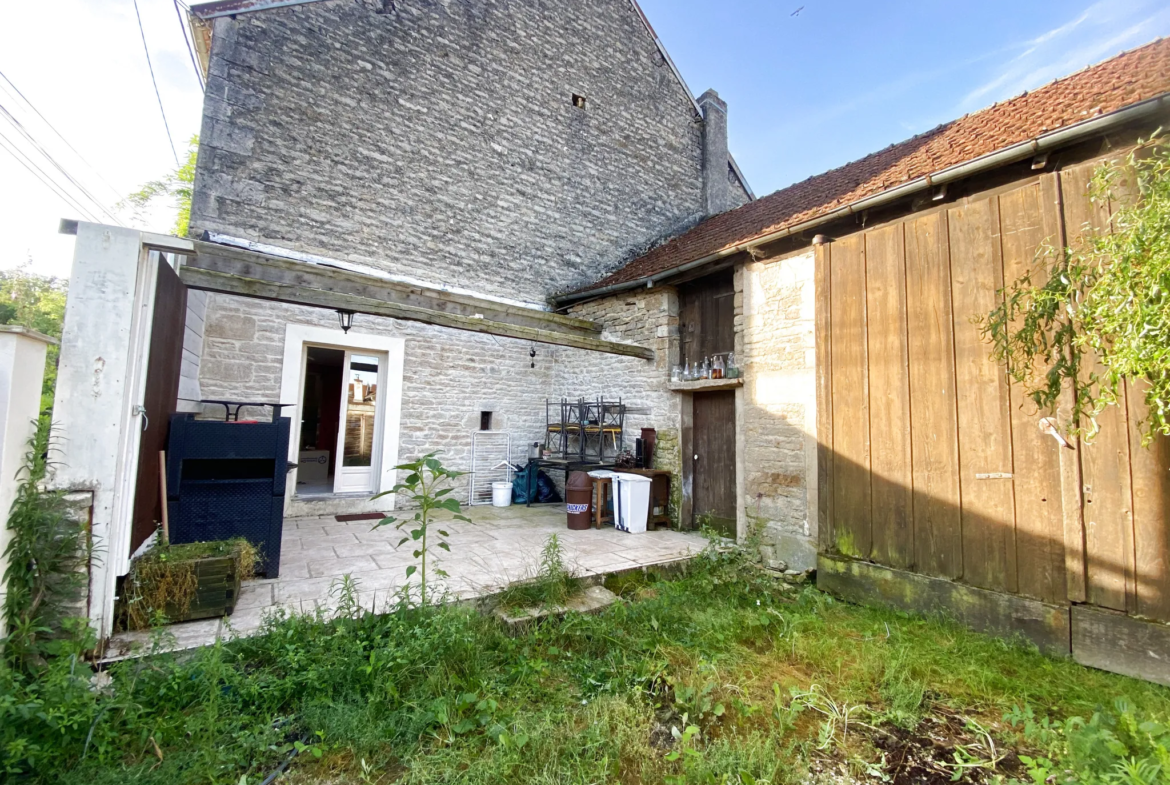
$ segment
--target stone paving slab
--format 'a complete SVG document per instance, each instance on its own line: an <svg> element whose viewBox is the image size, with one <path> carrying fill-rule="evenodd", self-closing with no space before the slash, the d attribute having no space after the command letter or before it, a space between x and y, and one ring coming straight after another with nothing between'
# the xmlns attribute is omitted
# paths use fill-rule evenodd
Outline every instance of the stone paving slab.
<svg viewBox="0 0 1170 785"><path fill-rule="evenodd" d="M469 599L494 594L511 583L532 578L538 571L541 551L549 535L558 534L567 567L580 577L593 578L614 572L667 564L694 557L708 542L696 532L661 531L630 534L606 527L581 531L568 530L563 505L554 506L494 508L480 505L464 511L473 523L452 520L441 525L449 534L451 553L438 552L437 565L450 574L443 587L450 598ZM407 582L405 568L413 563L414 541L395 547L405 534L390 526L373 529L374 521L337 522L332 516L285 519L279 579L245 581L238 606L230 617L171 625L167 630L174 638L173 649L195 648L229 636L254 634L261 628L264 617L282 608L292 612L311 612L319 608L329 611L335 602L331 589L342 576L350 575L356 583L361 606L382 609L403 586L418 584L417 575ZM107 651L107 660L119 659L149 650L152 633L146 631L114 635Z"/></svg>

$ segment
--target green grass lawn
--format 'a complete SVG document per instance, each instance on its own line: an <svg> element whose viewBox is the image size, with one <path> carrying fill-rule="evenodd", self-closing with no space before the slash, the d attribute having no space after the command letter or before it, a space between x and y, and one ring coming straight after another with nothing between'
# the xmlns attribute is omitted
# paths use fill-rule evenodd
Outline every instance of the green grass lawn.
<svg viewBox="0 0 1170 785"><path fill-rule="evenodd" d="M264 635L182 655L162 655L117 665L106 688L91 689L89 669L62 656L35 682L6 670L0 680L0 761L9 777L68 783L222 783L256 785L297 751L278 783L598 783L997 782L1164 782L1170 775L1170 690L1046 657L1027 647L971 633L949 623L847 605L811 588L794 589L758 571L739 554L708 553L679 578L613 581L624 601L595 616L571 615L510 638L493 618L464 607L409 609L374 616L343 602L339 618L291 617L274 619Z"/></svg>

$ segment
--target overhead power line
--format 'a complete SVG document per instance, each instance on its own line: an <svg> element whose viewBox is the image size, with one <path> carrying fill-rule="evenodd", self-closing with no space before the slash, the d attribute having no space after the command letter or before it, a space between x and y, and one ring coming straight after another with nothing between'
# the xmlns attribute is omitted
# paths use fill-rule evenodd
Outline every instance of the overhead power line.
<svg viewBox="0 0 1170 785"><path fill-rule="evenodd" d="M193 42L190 37L187 25L184 21L180 6L189 11L189 8L178 0L174 0L174 5L179 21L185 44L186 44L191 61L201 89L206 90L203 75L197 61L194 49Z"/></svg>
<svg viewBox="0 0 1170 785"><path fill-rule="evenodd" d="M19 152L4 135L0 133L0 149L4 149L8 153L37 179L73 209L77 210L83 217L92 222L101 223L93 214L62 189L34 162L25 155Z"/></svg>
<svg viewBox="0 0 1170 785"><path fill-rule="evenodd" d="M152 65L144 29L141 18L138 5L137 0L133 0L133 3L140 32L143 44L149 71L158 102L167 137L168 142L172 150L176 166L180 165L179 159L177 153L169 127L160 93L158 88Z"/></svg>
<svg viewBox="0 0 1170 785"><path fill-rule="evenodd" d="M0 76L11 88L14 92L41 120L90 170L104 184L108 187L115 196L121 199L121 192L107 181L101 174L56 128L1 70Z"/></svg>
<svg viewBox="0 0 1170 785"><path fill-rule="evenodd" d="M102 212L117 224L121 225L121 220L99 200L83 185L66 170L37 140L4 106L0 103L0 114L12 124L21 135L50 163L61 173L69 183Z"/></svg>

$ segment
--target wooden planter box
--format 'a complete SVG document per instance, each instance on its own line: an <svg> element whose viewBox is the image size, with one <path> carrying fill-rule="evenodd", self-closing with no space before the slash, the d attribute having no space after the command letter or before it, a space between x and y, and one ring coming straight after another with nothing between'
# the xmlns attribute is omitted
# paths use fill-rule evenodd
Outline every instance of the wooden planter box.
<svg viewBox="0 0 1170 785"><path fill-rule="evenodd" d="M168 618L174 622L213 618L229 615L233 612L239 596L242 577L239 573L237 558L232 554L204 558L193 561L193 568L197 582L196 590L186 614L181 614L178 609L168 605L165 612Z"/></svg>
<svg viewBox="0 0 1170 785"><path fill-rule="evenodd" d="M162 609L169 623L222 617L233 612L239 597L242 578L237 553L227 553L171 562L173 566L190 565L196 581L196 587L189 606L185 611L169 601ZM143 629L142 625L135 625L127 611L126 598L119 598L121 608L117 614L121 626L126 629Z"/></svg>

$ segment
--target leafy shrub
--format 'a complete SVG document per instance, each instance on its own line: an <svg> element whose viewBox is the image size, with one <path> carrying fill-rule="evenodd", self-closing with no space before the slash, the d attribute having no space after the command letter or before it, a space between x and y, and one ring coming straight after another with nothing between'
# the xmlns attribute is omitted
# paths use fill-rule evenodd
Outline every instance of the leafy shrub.
<svg viewBox="0 0 1170 785"><path fill-rule="evenodd" d="M1019 756L1034 783L1082 783L1086 785L1152 785L1170 780L1170 724L1163 720L1143 719L1123 697L1115 701L1113 709L1094 712L1088 720L1076 715L1063 721L1036 716L1031 706L1016 707L1004 718L1020 730L1025 741L1039 749L1041 754Z"/></svg>

